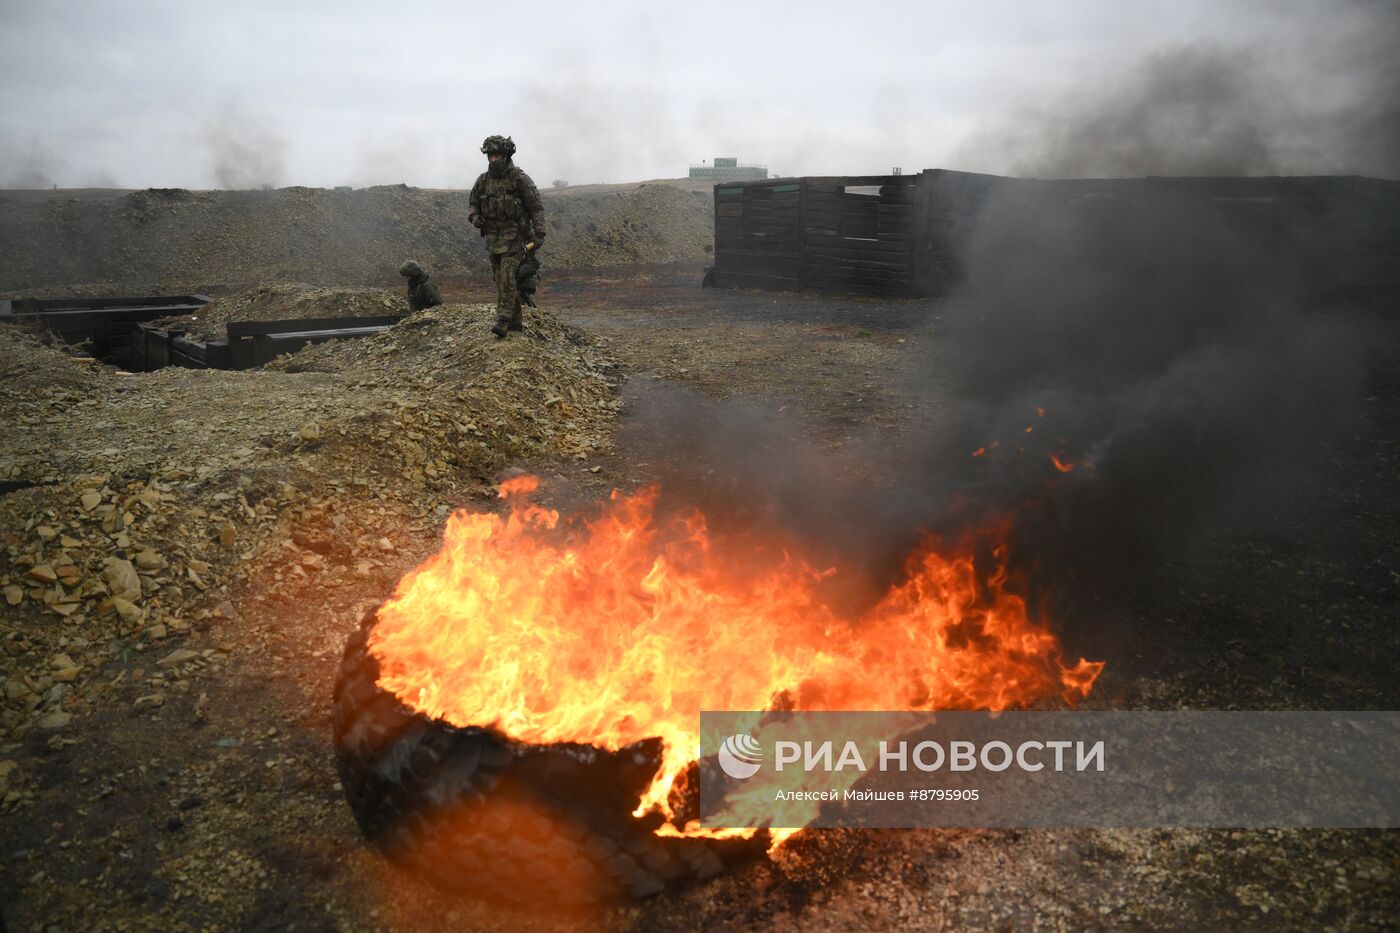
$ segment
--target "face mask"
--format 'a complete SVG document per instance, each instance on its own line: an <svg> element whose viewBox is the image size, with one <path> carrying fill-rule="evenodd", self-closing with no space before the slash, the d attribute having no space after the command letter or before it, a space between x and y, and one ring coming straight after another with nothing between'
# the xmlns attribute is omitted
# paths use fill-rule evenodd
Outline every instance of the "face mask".
<svg viewBox="0 0 1400 933"><path fill-rule="evenodd" d="M491 177L498 178L504 177L507 173L508 167L508 162L504 158L488 163L488 171Z"/></svg>

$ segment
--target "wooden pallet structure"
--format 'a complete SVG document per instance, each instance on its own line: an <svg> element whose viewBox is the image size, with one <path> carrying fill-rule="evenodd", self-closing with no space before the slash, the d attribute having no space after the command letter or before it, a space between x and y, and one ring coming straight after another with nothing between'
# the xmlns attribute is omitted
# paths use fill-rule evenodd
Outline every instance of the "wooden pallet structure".
<svg viewBox="0 0 1400 933"><path fill-rule="evenodd" d="M715 263L706 280L716 286L833 293L881 297L924 297L948 294L961 278L964 259L983 213L991 204L1015 203L1025 210L1089 214L1106 223L1143 224L1165 212L1189 212L1194 222L1246 230L1259 243L1284 242L1306 265L1311 285L1319 294L1378 302L1400 297L1400 183L1353 176L1281 177L1211 177L1036 180L932 169L911 175L831 176L722 181L714 187Z"/></svg>
<svg viewBox="0 0 1400 933"><path fill-rule="evenodd" d="M858 177L815 177L724 182L715 186L715 267L712 279L719 287L752 287L785 290L811 290L883 296L914 295L912 256L915 244L914 205L917 176L862 176Z"/></svg>

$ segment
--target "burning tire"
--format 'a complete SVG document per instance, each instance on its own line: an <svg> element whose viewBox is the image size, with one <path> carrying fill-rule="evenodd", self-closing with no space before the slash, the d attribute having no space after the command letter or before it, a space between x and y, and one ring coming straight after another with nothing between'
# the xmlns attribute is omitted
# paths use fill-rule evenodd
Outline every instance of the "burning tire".
<svg viewBox="0 0 1400 933"><path fill-rule="evenodd" d="M731 863L760 855L767 845L762 835L749 840L661 837L652 832L664 821L659 814L640 819L630 815L656 768L659 745L646 741L612 753L581 744L526 745L491 729L459 727L415 713L378 685L379 665L367 648L376 613L371 609L345 650L334 691L333 723L338 772L348 801L363 834L392 860L452 892L468 892L513 902L575 904L603 899L650 896L668 887L714 876Z"/></svg>

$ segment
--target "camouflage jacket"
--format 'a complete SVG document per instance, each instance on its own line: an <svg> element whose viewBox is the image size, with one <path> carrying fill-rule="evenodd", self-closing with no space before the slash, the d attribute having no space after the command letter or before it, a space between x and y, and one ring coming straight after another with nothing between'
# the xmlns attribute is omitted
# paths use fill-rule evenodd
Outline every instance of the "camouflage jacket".
<svg viewBox="0 0 1400 933"><path fill-rule="evenodd" d="M430 275L426 274L409 279L407 289L410 312L415 312L443 304L438 288L430 281Z"/></svg>
<svg viewBox="0 0 1400 933"><path fill-rule="evenodd" d="M508 253L529 241L542 242L546 232L543 204L537 187L526 173L512 164L502 178L494 178L487 172L480 175L473 186L469 198L469 221L479 226L489 252L496 254Z"/></svg>

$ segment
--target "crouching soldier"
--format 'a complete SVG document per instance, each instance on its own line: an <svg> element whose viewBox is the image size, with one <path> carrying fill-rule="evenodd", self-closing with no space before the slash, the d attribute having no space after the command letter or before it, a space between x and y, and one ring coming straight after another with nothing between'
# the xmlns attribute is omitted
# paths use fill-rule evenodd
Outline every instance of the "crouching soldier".
<svg viewBox="0 0 1400 933"><path fill-rule="evenodd" d="M521 299L517 276L521 263L542 244L546 232L543 206L536 184L511 161L516 148L511 138L495 135L486 139L480 149L488 158L488 170L479 176L470 193L469 221L480 230L488 250L497 287L497 321L490 329L497 337L504 338L509 330L522 330Z"/></svg>
<svg viewBox="0 0 1400 933"><path fill-rule="evenodd" d="M443 304L439 291L419 263L413 260L407 260L399 268L399 274L407 279L407 292L410 311L416 312Z"/></svg>

